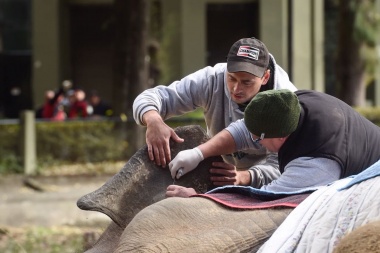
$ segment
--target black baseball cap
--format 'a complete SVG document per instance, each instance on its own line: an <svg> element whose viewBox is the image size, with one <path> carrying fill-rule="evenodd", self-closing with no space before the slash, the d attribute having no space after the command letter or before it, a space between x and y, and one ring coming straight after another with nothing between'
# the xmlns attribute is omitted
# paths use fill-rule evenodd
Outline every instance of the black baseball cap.
<svg viewBox="0 0 380 253"><path fill-rule="evenodd" d="M227 59L227 68L228 72L247 72L256 76L261 77L263 76L269 64L269 53L264 43L257 39L253 37L251 38L244 38L237 41L233 44L228 54Z"/></svg>

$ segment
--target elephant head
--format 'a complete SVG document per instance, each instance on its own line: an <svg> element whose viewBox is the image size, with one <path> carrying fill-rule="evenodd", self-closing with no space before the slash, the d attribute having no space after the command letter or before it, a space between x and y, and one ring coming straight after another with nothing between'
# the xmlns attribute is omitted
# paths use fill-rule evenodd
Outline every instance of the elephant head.
<svg viewBox="0 0 380 253"><path fill-rule="evenodd" d="M197 197L183 199L174 197L165 199L166 187L174 182L167 168L163 169L149 160L146 145L133 155L121 170L97 190L80 198L77 203L78 207L84 210L98 211L107 215L112 219L111 223L98 240L86 253L123 252L132 252L134 247L139 252L144 252L144 248L150 252L187 252L192 252L196 245L196 250L205 249L197 252L236 252L238 247L250 250L257 248L269 237L293 208L281 208L273 210L257 210L237 211L226 208L210 200ZM201 162L196 169L186 174L175 182L176 184L193 188L199 193L203 193L213 188L210 178L209 169L213 161L222 161L222 157L212 157ZM192 148L208 140L205 131L198 125L175 128L176 133L186 140L182 143L171 142L172 158L181 150ZM215 245L222 243L220 247ZM215 235L208 239L211 234ZM196 236L191 236L194 232ZM211 242L207 243L210 238Z"/></svg>
<svg viewBox="0 0 380 253"><path fill-rule="evenodd" d="M190 172L174 182L171 177L169 169L160 167L154 164L148 157L147 146L145 145L132 156L120 171L97 190L82 197L77 202L77 206L81 209L101 212L109 216L120 227L124 228L134 216L138 212L143 208L149 205L165 198L165 194L167 186L174 183L180 185L194 188L198 193L203 193L209 190L213 187L210 180L209 169L213 161L222 161L222 157L212 157L201 162L196 169ZM183 143L170 142L172 158L181 150L193 148L204 142L208 139L204 129L199 126L184 126L175 129L176 133L185 140Z"/></svg>

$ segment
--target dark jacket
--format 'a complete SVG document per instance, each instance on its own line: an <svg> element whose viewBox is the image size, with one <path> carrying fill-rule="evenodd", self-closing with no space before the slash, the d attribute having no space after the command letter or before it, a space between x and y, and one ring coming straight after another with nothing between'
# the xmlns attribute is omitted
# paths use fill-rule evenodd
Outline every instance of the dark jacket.
<svg viewBox="0 0 380 253"><path fill-rule="evenodd" d="M336 160L342 167L341 178L357 174L366 169L380 159L380 128L359 114L351 107L342 101L332 96L319 92L307 90L295 91L299 99L302 108L299 123L296 131L291 134L279 151L279 162L281 172L284 172L284 167L291 161L299 157L321 157Z"/></svg>

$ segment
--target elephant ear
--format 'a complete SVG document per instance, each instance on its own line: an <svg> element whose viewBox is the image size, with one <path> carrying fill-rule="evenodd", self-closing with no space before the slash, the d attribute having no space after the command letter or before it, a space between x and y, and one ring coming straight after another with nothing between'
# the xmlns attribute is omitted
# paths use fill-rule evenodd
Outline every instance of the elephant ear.
<svg viewBox="0 0 380 253"><path fill-rule="evenodd" d="M77 206L82 210L97 211L105 214L111 218L119 227L124 228L135 215L142 209L149 205L165 198L165 194L167 186L174 183L168 168L163 168L154 164L148 157L147 145L145 145L132 156L120 171L111 178L102 186L98 189L80 198L77 202ZM213 161L222 161L222 157L211 157L201 162L196 169L186 174L178 180L175 181L175 184L194 188L198 193L203 193L209 190L213 187L210 179L209 169ZM182 150L193 148L207 141L208 137L205 131L201 126L194 125L175 128L175 133L185 140L183 143L170 142L171 148L171 154L173 158Z"/></svg>

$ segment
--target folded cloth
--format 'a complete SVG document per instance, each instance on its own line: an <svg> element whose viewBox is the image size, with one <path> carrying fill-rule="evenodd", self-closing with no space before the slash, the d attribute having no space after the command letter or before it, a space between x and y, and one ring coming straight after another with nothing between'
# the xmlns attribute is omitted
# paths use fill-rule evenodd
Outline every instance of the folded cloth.
<svg viewBox="0 0 380 253"><path fill-rule="evenodd" d="M231 208L238 209L261 209L275 207L293 207L293 208L297 206L305 199L310 195L310 193L306 193L288 196L276 199L263 200L256 196L249 196L243 195L239 193L211 193L209 194L199 194L191 196L193 197L204 197L215 201L216 202Z"/></svg>
<svg viewBox="0 0 380 253"><path fill-rule="evenodd" d="M273 200L293 195L296 195L305 193L309 193L313 192L319 188L320 187L313 187L291 192L279 192L263 190L251 187L252 186L242 186L226 185L228 186L219 187L209 191L205 193L207 194L216 193L236 193L244 195L258 198L262 200Z"/></svg>
<svg viewBox="0 0 380 253"><path fill-rule="evenodd" d="M209 191L204 194L198 194L193 196L203 197L208 198L226 206L231 208L240 209L258 209L283 206L284 207L295 207L299 204L311 194L317 188L303 189L298 191L290 192L276 192L263 190L255 188L248 186L237 186L229 185L227 186L219 187Z"/></svg>

